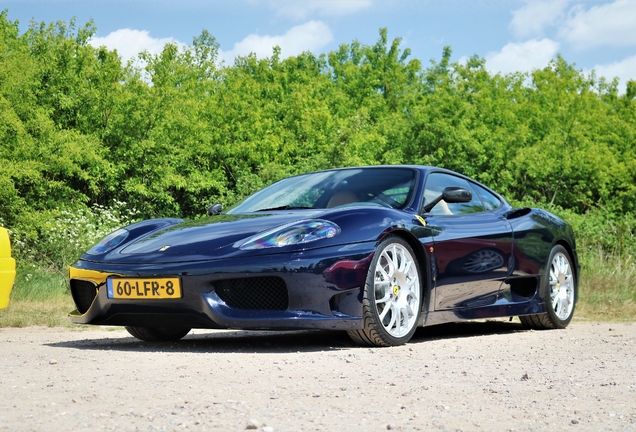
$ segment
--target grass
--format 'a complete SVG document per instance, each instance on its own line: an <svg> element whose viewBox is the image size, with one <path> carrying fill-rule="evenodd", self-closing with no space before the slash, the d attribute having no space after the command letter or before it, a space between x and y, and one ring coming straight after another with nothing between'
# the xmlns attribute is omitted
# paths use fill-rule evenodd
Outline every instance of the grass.
<svg viewBox="0 0 636 432"><path fill-rule="evenodd" d="M589 250L580 252L581 269L579 300L575 314L576 320L609 321L634 321L636 317L636 262L631 255L624 256ZM72 326L66 316L75 308L66 284L65 278L59 273L53 271L31 270L31 274L24 269L18 269L18 274L8 309L0 310L0 327L23 327L35 325L52 326Z"/></svg>
<svg viewBox="0 0 636 432"><path fill-rule="evenodd" d="M580 282L579 302L577 306L577 316L596 321L632 321L636 319L636 263L631 255L624 256L596 251L589 251L579 255L582 268Z"/></svg>
<svg viewBox="0 0 636 432"><path fill-rule="evenodd" d="M72 326L67 317L69 312L75 308L63 276L57 273L31 269L27 270L18 269L18 273L8 308L0 310L0 327L23 327L36 325L51 326Z"/></svg>
<svg viewBox="0 0 636 432"><path fill-rule="evenodd" d="M70 326L72 325L67 318L69 312L75 308L71 299L70 295L54 297L46 301L21 300L15 301L11 300L8 308L0 311L0 328L7 327L23 327L39 325L52 327L61 326Z"/></svg>

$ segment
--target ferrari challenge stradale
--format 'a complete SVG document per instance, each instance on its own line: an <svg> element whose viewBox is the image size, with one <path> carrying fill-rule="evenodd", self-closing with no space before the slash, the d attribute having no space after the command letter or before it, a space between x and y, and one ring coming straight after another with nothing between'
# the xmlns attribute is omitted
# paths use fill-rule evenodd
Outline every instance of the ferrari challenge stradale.
<svg viewBox="0 0 636 432"><path fill-rule="evenodd" d="M208 217L196 220L169 218L146 220L115 231L89 250L70 269L70 289L77 309L69 315L73 323L123 326L138 339L149 341L179 340L193 328L232 329L344 329L357 344L380 346L400 345L409 341L418 326L484 318L518 316L525 326L536 329L566 327L572 318L577 298L578 261L572 227L550 212L533 208L512 208L500 195L474 180L445 169L421 166L375 166L327 170L287 178L259 191L224 214L218 204L210 208Z"/></svg>

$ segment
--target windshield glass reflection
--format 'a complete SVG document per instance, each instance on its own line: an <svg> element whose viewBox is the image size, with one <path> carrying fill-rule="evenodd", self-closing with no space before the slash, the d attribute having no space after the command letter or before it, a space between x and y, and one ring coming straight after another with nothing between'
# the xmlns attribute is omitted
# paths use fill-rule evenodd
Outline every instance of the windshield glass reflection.
<svg viewBox="0 0 636 432"><path fill-rule="evenodd" d="M318 172L284 179L260 191L248 198L242 203L227 213L231 214L264 211L306 209L321 209L355 205L375 205L399 209L404 208L411 200L415 183L416 171L409 168L375 168L357 168Z"/></svg>

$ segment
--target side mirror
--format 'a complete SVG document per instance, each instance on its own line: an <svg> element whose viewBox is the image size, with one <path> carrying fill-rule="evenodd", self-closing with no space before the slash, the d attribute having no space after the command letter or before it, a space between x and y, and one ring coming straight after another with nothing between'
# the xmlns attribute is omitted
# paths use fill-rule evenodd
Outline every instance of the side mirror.
<svg viewBox="0 0 636 432"><path fill-rule="evenodd" d="M209 216L218 215L222 213L222 205L221 203L217 203L215 204L210 206L207 210L207 215Z"/></svg>
<svg viewBox="0 0 636 432"><path fill-rule="evenodd" d="M442 198L448 203L455 203L470 202L472 199L472 192L467 189L460 187L446 187L443 192Z"/></svg>
<svg viewBox="0 0 636 432"><path fill-rule="evenodd" d="M446 187L443 191L443 193L424 207L423 210L426 213L430 212L433 207L443 200L447 203L453 203L470 202L472 199L472 192L465 188L459 187Z"/></svg>

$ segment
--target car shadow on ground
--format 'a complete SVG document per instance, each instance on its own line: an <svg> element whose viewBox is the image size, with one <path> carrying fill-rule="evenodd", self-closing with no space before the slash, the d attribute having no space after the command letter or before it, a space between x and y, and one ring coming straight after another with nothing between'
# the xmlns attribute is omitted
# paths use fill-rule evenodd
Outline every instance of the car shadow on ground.
<svg viewBox="0 0 636 432"><path fill-rule="evenodd" d="M496 320L492 321L488 320L486 321L472 321L452 323L438 325L418 328L413 337L409 343L427 342L431 340L448 339L454 339L479 336L483 336L501 334L509 334L528 330L520 323L501 320Z"/></svg>
<svg viewBox="0 0 636 432"><path fill-rule="evenodd" d="M230 352L241 353L282 353L328 351L361 348L354 344L344 331L308 330L286 331L244 331L230 330L220 331L214 330L209 332L198 331L177 342L143 342L132 337L108 337L108 332L104 332L104 338L82 339L48 343L52 347L77 349L152 352L209 352L226 353ZM443 324L418 329L409 344L425 343L432 340L451 340L469 337L508 334L526 330L520 323L497 321L484 321Z"/></svg>

